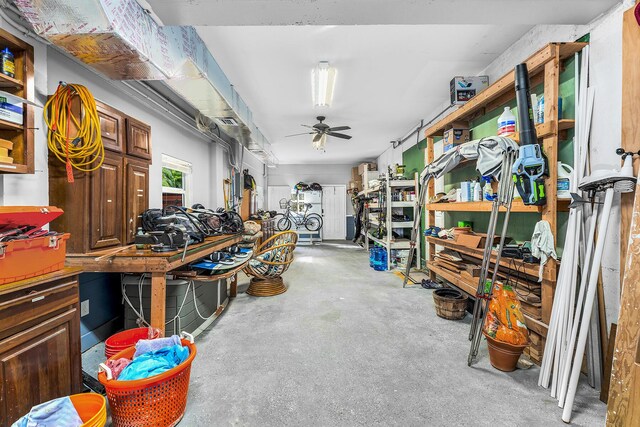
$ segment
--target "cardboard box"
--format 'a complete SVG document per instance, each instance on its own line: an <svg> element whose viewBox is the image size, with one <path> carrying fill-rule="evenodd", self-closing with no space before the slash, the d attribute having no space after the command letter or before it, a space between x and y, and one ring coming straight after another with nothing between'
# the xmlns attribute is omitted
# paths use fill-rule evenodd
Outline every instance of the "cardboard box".
<svg viewBox="0 0 640 427"><path fill-rule="evenodd" d="M358 189L360 192L363 188L362 183L361 181L355 181L353 180L349 182L349 189Z"/></svg>
<svg viewBox="0 0 640 427"><path fill-rule="evenodd" d="M489 86L489 80L488 76L470 76L466 77L460 76L455 76L450 82L450 95L451 103L458 105L464 104L479 93L481 92Z"/></svg>
<svg viewBox="0 0 640 427"><path fill-rule="evenodd" d="M359 175L358 166L356 166L352 168L351 175L351 180L358 180Z"/></svg>
<svg viewBox="0 0 640 427"><path fill-rule="evenodd" d="M366 169L368 167L367 171L377 171L377 163L373 162L368 162L370 163L361 163L358 167L358 175L362 175L365 171L365 167Z"/></svg>
<svg viewBox="0 0 640 427"><path fill-rule="evenodd" d="M0 119L17 124L23 125L23 104L20 99L5 92L0 91Z"/></svg>
<svg viewBox="0 0 640 427"><path fill-rule="evenodd" d="M473 248L484 248L487 236L486 234L480 233L470 233L468 234L459 234L456 240L456 244ZM501 237L498 236L494 236L494 244L498 243Z"/></svg>
<svg viewBox="0 0 640 427"><path fill-rule="evenodd" d="M452 128L444 132L443 143L443 148L444 152L448 151L456 146L464 143L469 142L470 136L469 129L463 128Z"/></svg>

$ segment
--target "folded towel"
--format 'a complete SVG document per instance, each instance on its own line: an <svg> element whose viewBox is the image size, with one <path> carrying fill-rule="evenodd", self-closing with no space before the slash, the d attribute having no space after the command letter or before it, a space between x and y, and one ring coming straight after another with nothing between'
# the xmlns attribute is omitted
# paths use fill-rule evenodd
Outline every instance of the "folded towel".
<svg viewBox="0 0 640 427"><path fill-rule="evenodd" d="M180 345L173 345L175 346L166 347L153 352L146 353L141 355L136 358L123 370L118 379L119 381L136 380L147 378L161 374L177 366L186 360L189 355L189 349Z"/></svg>
<svg viewBox="0 0 640 427"><path fill-rule="evenodd" d="M181 345L181 341L179 335L174 335L167 338L160 338L149 340L139 340L136 344L136 349L135 353L133 357L134 359L143 354L161 349L165 347L168 347L176 345Z"/></svg>
<svg viewBox="0 0 640 427"><path fill-rule="evenodd" d="M117 380L120 374L128 365L132 361L125 358L121 358L116 360L109 360L105 363L110 369L112 373L113 379Z"/></svg>
<svg viewBox="0 0 640 427"><path fill-rule="evenodd" d="M29 413L12 424L12 427L58 427L62 426L69 427L75 427L82 426L83 422L69 397L65 397L56 399L34 406Z"/></svg>

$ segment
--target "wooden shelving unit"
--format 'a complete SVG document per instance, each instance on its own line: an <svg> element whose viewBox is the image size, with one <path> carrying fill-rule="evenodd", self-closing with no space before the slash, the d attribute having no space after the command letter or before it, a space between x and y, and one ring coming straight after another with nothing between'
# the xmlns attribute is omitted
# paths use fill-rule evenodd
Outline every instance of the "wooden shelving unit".
<svg viewBox="0 0 640 427"><path fill-rule="evenodd" d="M13 142L13 148L8 155L13 158L13 163L6 163L0 162L0 173L12 173L17 174L34 173L34 113L32 104L24 103L23 121L20 125L0 119L0 138ZM15 78L0 73L0 98L3 92L25 99L32 99L34 73L33 62L33 47L4 30L0 28L0 48L8 47L14 56L15 66Z"/></svg>
<svg viewBox="0 0 640 427"><path fill-rule="evenodd" d="M511 211L536 213L550 224L552 233L557 243L557 212L568 210L569 201L557 199L557 174L558 148L560 141L564 139L563 133L575 126L575 121L568 119L556 120L558 112L559 81L562 61L572 56L586 45L585 43L550 43L531 56L525 61L528 67L532 85L543 84L545 103L544 117L549 120L536 126L537 134L549 163L550 176L546 179L545 187L548 203L544 206L526 206L519 200L515 200ZM425 165L434 161L434 139L440 136L455 123L466 123L500 107L515 99L514 72L509 72L464 105L435 123L426 130L427 148L425 152ZM427 236L424 241L429 247L427 267L432 278L440 276L474 297L478 283L468 282L452 273L429 264L435 257L436 245L444 246L470 256L478 258L482 258L482 250L467 248ZM547 325L550 319L558 264L551 259L545 266L541 288L542 296L541 321L528 318L527 323L532 331L546 337ZM435 224L435 211L490 212L492 203L484 202L468 202L466 203L449 203L427 204L427 227ZM537 276L537 266L520 265L526 273ZM435 183L431 181L428 188L428 198L435 196ZM509 267L502 262L501 267Z"/></svg>
<svg viewBox="0 0 640 427"><path fill-rule="evenodd" d="M490 212L492 209L492 203L487 201L481 202L461 202L439 203L430 203L426 204L426 209L432 211L444 211L467 212ZM520 200L514 200L512 203L512 212L525 212L542 213L545 207L526 205ZM557 211L569 211L568 206L571 200L557 200ZM505 208L501 207L501 211L505 211Z"/></svg>

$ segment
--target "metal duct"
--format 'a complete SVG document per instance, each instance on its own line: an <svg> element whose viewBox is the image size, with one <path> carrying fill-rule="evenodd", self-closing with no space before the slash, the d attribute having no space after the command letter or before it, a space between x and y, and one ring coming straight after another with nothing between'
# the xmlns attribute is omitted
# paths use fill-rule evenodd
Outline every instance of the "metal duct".
<svg viewBox="0 0 640 427"><path fill-rule="evenodd" d="M16 5L37 33L109 78L116 80L162 80L178 95L206 116L213 120L228 134L253 151L264 151L266 139L253 123L251 111L225 75L193 27L161 26L134 0L13 0Z"/></svg>

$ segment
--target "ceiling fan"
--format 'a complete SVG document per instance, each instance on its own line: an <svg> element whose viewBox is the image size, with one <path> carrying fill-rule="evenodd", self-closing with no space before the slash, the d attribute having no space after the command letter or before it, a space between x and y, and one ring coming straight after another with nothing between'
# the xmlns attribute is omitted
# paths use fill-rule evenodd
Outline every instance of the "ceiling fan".
<svg viewBox="0 0 640 427"><path fill-rule="evenodd" d="M347 140L353 138L349 135L336 132L352 129L348 126L331 127L323 122L327 118L323 116L315 117L319 122L312 126L308 125L301 125L311 129L311 131L292 135L288 135L285 137L290 137L302 135L314 135L312 141L313 148L320 150L324 150L326 142L327 136L330 136Z"/></svg>

